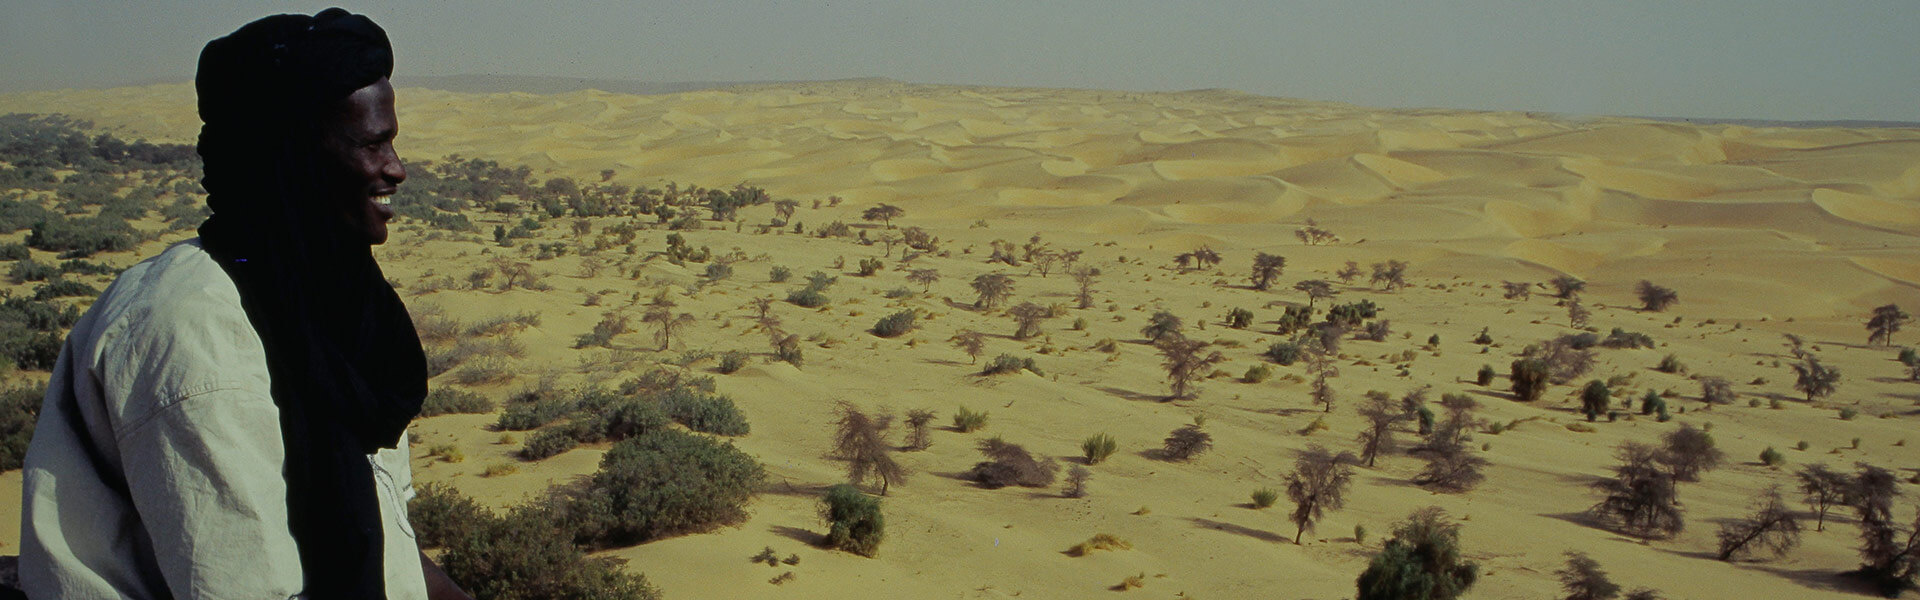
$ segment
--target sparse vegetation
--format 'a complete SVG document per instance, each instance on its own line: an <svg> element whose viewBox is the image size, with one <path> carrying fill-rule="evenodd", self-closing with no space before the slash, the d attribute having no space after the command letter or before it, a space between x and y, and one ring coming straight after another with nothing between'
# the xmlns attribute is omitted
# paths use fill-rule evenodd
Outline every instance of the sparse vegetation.
<svg viewBox="0 0 1920 600"><path fill-rule="evenodd" d="M1682 530L1684 522L1677 500L1677 490L1674 478L1657 463L1661 453L1653 447L1635 442L1625 442L1616 451L1620 464L1612 468L1615 476L1592 483L1591 487L1604 497L1591 510L1596 516L1617 525L1622 532L1637 536L1654 538L1670 536Z"/></svg>
<svg viewBox="0 0 1920 600"><path fill-rule="evenodd" d="M1103 462L1117 450L1117 442L1110 434L1100 433L1089 437L1082 441L1081 448L1088 464L1098 464Z"/></svg>
<svg viewBox="0 0 1920 600"><path fill-rule="evenodd" d="M975 412L963 406L957 410L952 419L953 427L961 433L969 433L984 428L988 421L988 411Z"/></svg>
<svg viewBox="0 0 1920 600"><path fill-rule="evenodd" d="M965 476L990 489L1016 485L1024 487L1047 487L1054 483L1059 466L1051 459L1038 460L1020 445L1007 442L998 437L981 441L977 447L988 460L976 464Z"/></svg>
<svg viewBox="0 0 1920 600"><path fill-rule="evenodd" d="M1641 280L1636 286L1636 295L1642 304L1642 309L1649 312L1662 312L1673 304L1677 303L1679 298L1677 292L1671 289L1654 284L1646 280Z"/></svg>
<svg viewBox="0 0 1920 600"><path fill-rule="evenodd" d="M885 496L892 484L905 482L907 471L894 460L891 454L892 449L883 439L891 420L884 416L875 419L848 402L840 402L836 408L836 425L832 455L847 462L848 481L855 486L865 485L869 480L877 480L880 485L879 495Z"/></svg>
<svg viewBox="0 0 1920 600"><path fill-rule="evenodd" d="M1212 435L1206 432L1197 424L1188 424L1180 427L1171 432L1163 442L1162 455L1165 459L1173 461L1188 461L1212 448Z"/></svg>
<svg viewBox="0 0 1920 600"><path fill-rule="evenodd" d="M1783 556L1798 544L1800 529L1798 518L1785 506L1778 489L1769 490L1761 499L1752 514L1743 518L1722 524L1718 534L1718 559L1725 561L1752 553L1757 549L1767 551L1776 556Z"/></svg>

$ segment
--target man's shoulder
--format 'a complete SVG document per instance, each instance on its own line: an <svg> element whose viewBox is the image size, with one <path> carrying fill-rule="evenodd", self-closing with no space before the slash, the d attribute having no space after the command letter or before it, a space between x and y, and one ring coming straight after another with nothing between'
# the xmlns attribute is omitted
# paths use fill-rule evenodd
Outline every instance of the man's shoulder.
<svg viewBox="0 0 1920 600"><path fill-rule="evenodd" d="M162 252L127 269L102 293L81 323L76 325L76 333L89 330L111 338L137 332L149 334L184 328L193 329L229 322L245 322L245 317L237 288L215 259L193 238L172 245Z"/></svg>

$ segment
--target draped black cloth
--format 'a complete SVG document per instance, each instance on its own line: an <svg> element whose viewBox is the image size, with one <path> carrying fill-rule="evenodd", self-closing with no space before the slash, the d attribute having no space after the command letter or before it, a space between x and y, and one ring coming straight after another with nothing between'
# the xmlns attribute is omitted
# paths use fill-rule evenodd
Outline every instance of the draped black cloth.
<svg viewBox="0 0 1920 600"><path fill-rule="evenodd" d="M367 453L395 446L427 393L424 354L403 303L384 277L368 246L322 207L321 129L329 111L351 93L391 75L391 46L384 31L365 17L333 7L314 16L278 15L256 21L205 46L195 81L203 127L197 148L205 163L204 185L213 214L199 229L202 242L236 284L250 322L263 342L284 444L290 530L297 544L310 598L385 598L381 510Z"/></svg>

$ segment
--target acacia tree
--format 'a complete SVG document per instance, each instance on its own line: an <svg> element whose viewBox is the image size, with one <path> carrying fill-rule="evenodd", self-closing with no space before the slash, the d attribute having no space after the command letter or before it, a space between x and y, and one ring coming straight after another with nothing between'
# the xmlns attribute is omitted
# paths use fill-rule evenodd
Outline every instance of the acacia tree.
<svg viewBox="0 0 1920 600"><path fill-rule="evenodd" d="M1308 309L1311 310L1317 300L1335 297L1337 293L1329 282L1322 280L1304 280L1294 284L1294 289L1305 293L1309 299Z"/></svg>
<svg viewBox="0 0 1920 600"><path fill-rule="evenodd" d="M1569 325L1574 328L1579 329L1583 329L1588 326L1591 313L1580 301L1577 296L1567 300L1565 304L1568 312Z"/></svg>
<svg viewBox="0 0 1920 600"><path fill-rule="evenodd" d="M882 203L863 211L862 218L868 221L882 221L888 229L892 229L891 219L904 217L905 211L899 207Z"/></svg>
<svg viewBox="0 0 1920 600"><path fill-rule="evenodd" d="M1071 268L1068 273L1073 279L1077 286L1076 300L1080 309L1087 309L1093 306L1093 298L1095 278L1100 274L1099 269L1083 265Z"/></svg>
<svg viewBox="0 0 1920 600"><path fill-rule="evenodd" d="M1191 384L1202 377L1226 358L1218 350L1204 355L1210 343L1198 340L1193 340L1174 334L1161 339L1156 344L1164 359L1164 366L1168 372L1168 379L1171 383L1171 395L1168 401L1193 397L1197 391Z"/></svg>
<svg viewBox="0 0 1920 600"><path fill-rule="evenodd" d="M657 306L645 312L642 318L642 322L654 324L657 328L656 339L660 344L662 352L669 349L674 334L682 330L693 323L695 319L691 313L681 313L675 317L668 306Z"/></svg>
<svg viewBox="0 0 1920 600"><path fill-rule="evenodd" d="M1824 520L1831 508L1845 503L1848 490L1852 483L1848 475L1832 470L1822 463L1813 463L1802 468L1797 474L1799 482L1797 488L1817 517L1816 531L1824 531Z"/></svg>
<svg viewBox="0 0 1920 600"><path fill-rule="evenodd" d="M1477 581L1478 564L1463 559L1458 540L1460 526L1449 519L1439 507L1427 507L1416 511L1394 529L1393 536L1371 560L1369 566L1358 578L1356 600L1453 600L1463 594Z"/></svg>
<svg viewBox="0 0 1920 600"><path fill-rule="evenodd" d="M1335 273L1335 276L1340 279L1342 283L1351 284L1353 280L1363 273L1356 261L1349 260L1345 262L1343 267Z"/></svg>
<svg viewBox="0 0 1920 600"><path fill-rule="evenodd" d="M772 225L776 227L784 227L793 217L799 205L798 201L790 199L780 199L773 202L775 218Z"/></svg>
<svg viewBox="0 0 1920 600"><path fill-rule="evenodd" d="M1149 324L1141 330L1142 335L1151 343L1157 343L1170 336L1177 336L1181 334L1183 327L1182 320L1169 311L1162 310L1154 313L1149 320Z"/></svg>
<svg viewBox="0 0 1920 600"><path fill-rule="evenodd" d="M984 351L984 333L972 330L966 330L951 338L957 348L961 349L970 356L970 364L977 363L977 357Z"/></svg>
<svg viewBox="0 0 1920 600"><path fill-rule="evenodd" d="M1532 290L1532 284L1526 282L1508 281L1502 281L1503 297L1510 300L1526 300L1530 298Z"/></svg>
<svg viewBox="0 0 1920 600"><path fill-rule="evenodd" d="M1785 505L1777 488L1771 488L1757 505L1754 513L1744 518L1723 524L1717 535L1719 541L1718 558L1723 561L1730 561L1737 555L1751 554L1755 547L1771 552L1775 557L1782 556L1798 544L1800 529L1798 518Z"/></svg>
<svg viewBox="0 0 1920 600"><path fill-rule="evenodd" d="M1586 282L1570 275L1562 275L1549 281L1548 285L1554 289L1554 297L1561 299L1574 299L1585 289Z"/></svg>
<svg viewBox="0 0 1920 600"><path fill-rule="evenodd" d="M1875 308L1866 326L1870 333L1868 343L1872 344L1876 342L1891 346L1891 335L1899 330L1907 322L1911 319L1911 315L1901 310L1897 304L1889 304Z"/></svg>
<svg viewBox="0 0 1920 600"><path fill-rule="evenodd" d="M978 295L975 305L976 308L992 309L997 307L1009 298L1014 288L1011 277L1002 273L989 273L978 276L972 281L971 285Z"/></svg>
<svg viewBox="0 0 1920 600"><path fill-rule="evenodd" d="M1661 312L1678 301L1678 294L1674 290L1654 284L1647 280L1641 280L1636 287L1636 295L1642 303L1643 310L1650 312Z"/></svg>
<svg viewBox="0 0 1920 600"><path fill-rule="evenodd" d="M923 285L923 293L930 292L930 285L940 280L940 273L935 269L928 268L926 269L916 269L910 270L906 277L907 282Z"/></svg>
<svg viewBox="0 0 1920 600"><path fill-rule="evenodd" d="M1912 526L1903 528L1893 522L1891 512L1893 497L1899 494L1897 477L1890 471L1864 463L1856 463L1858 473L1852 478L1847 495L1847 503L1855 509L1860 521L1861 555L1866 562L1855 573L1872 583L1886 597L1892 598L1913 587L1916 576L1920 576L1920 511Z"/></svg>
<svg viewBox="0 0 1920 600"><path fill-rule="evenodd" d="M1306 356L1308 370L1314 377L1310 392L1313 402L1323 405L1323 412L1330 413L1337 395L1331 384L1331 378L1339 375L1338 369L1334 362L1333 352L1328 349L1320 339L1310 339L1302 346L1302 351Z"/></svg>
<svg viewBox="0 0 1920 600"><path fill-rule="evenodd" d="M1423 470L1411 480L1417 485L1441 492L1460 492L1472 489L1485 479L1481 471L1490 462L1474 452L1464 441L1461 435L1442 435L1438 432L1416 451L1428 462Z"/></svg>
<svg viewBox="0 0 1920 600"><path fill-rule="evenodd" d="M1325 513L1343 506L1352 475L1351 463L1355 462L1354 456L1347 452L1335 454L1315 444L1305 450L1296 458L1294 471L1287 476L1287 495L1297 505L1290 518L1297 528L1295 543L1299 544L1305 531L1323 518Z"/></svg>
<svg viewBox="0 0 1920 600"><path fill-rule="evenodd" d="M1356 438L1362 445L1361 458L1369 468L1374 466L1378 455L1382 452L1390 452L1394 449L1393 426L1407 417L1407 413L1396 404L1387 393L1376 390L1365 393L1365 399L1356 410L1367 423Z"/></svg>
<svg viewBox="0 0 1920 600"><path fill-rule="evenodd" d="M1724 458L1724 453L1716 448L1715 442L1710 434L1689 424L1682 424L1679 428L1663 435L1661 449L1657 460L1668 469L1669 474L1677 481L1689 482L1697 481L1700 473L1717 467Z"/></svg>
<svg viewBox="0 0 1920 600"><path fill-rule="evenodd" d="M859 486L874 478L880 482L880 495L885 496L891 483L904 482L907 473L891 456L891 448L884 440L885 430L889 427L891 419L885 416L874 418L845 401L838 403L833 457L848 461L848 479L854 485Z"/></svg>
<svg viewBox="0 0 1920 600"><path fill-rule="evenodd" d="M906 421L909 431L905 446L906 450L925 450L931 446L930 424L936 416L934 412L924 409L911 409L906 414Z"/></svg>
<svg viewBox="0 0 1920 600"><path fill-rule="evenodd" d="M1615 453L1622 463L1612 469L1616 476L1594 482L1591 487L1602 494L1603 499L1590 510L1598 516L1615 523L1626 533L1643 537L1666 537L1678 532L1684 527L1683 517L1677 505L1677 490L1674 478L1657 464L1658 449L1636 442L1624 442Z"/></svg>
<svg viewBox="0 0 1920 600"><path fill-rule="evenodd" d="M1409 264L1403 261L1395 260L1389 260L1383 263L1376 263L1372 265L1371 283L1381 285L1385 291L1391 292L1406 287L1405 274Z"/></svg>
<svg viewBox="0 0 1920 600"><path fill-rule="evenodd" d="M1257 253L1254 260L1250 276L1254 289L1264 291L1269 289L1273 281L1279 277L1283 272L1286 260L1283 256L1261 253Z"/></svg>
<svg viewBox="0 0 1920 600"><path fill-rule="evenodd" d="M1835 392L1841 375L1839 369L1824 365L1813 354L1806 354L1801 363L1791 365L1796 375L1795 389L1805 394L1809 403L1817 397L1825 398Z"/></svg>
<svg viewBox="0 0 1920 600"><path fill-rule="evenodd" d="M1016 321L1017 329L1013 336L1015 339L1022 340L1030 338L1040 333L1040 325L1043 320L1052 316L1051 311L1047 308L1031 302L1024 302L1009 309L1006 313Z"/></svg>

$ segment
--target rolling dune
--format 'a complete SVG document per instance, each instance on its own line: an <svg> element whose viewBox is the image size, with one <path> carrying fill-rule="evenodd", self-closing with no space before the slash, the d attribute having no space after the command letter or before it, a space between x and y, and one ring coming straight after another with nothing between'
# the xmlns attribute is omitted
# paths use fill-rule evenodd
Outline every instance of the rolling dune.
<svg viewBox="0 0 1920 600"><path fill-rule="evenodd" d="M753 233L770 209L745 207L740 221L684 232L692 244L742 256L732 278L704 283L701 268L653 257L667 232L641 228L633 249L533 259L536 243L579 242L554 225L512 248L401 223L380 258L414 304L438 304L461 318L535 311L543 322L522 332L512 382L470 386L496 401L539 382L619 384L640 364L685 360L694 373L715 374L698 351L754 353L746 368L717 378L754 426L732 442L765 464L774 481L741 526L610 550L675 598L1100 598L1129 575L1146 579L1129 597L1344 598L1393 523L1418 506L1439 505L1463 520L1463 548L1483 569L1470 598L1550 598L1565 549L1589 552L1625 587L1657 586L1674 598L1857 598L1861 588L1834 574L1857 566L1852 517L1836 517L1785 559L1713 561L1715 525L1743 514L1761 489L1793 483L1792 466L1867 461L1913 476L1919 395L1883 346L1862 346L1864 314L1889 302L1920 310L1920 129L1759 128L1499 112L1382 109L1209 90L1156 93L921 85L869 80L756 85L646 97L587 91L548 95L399 90L400 153L416 161L457 155L531 166L538 176L637 185L758 186L803 205L795 219L810 231L839 220L876 239L891 233L859 212L880 201L906 209L895 225L925 227L951 252L911 263L945 273L928 291L904 281L893 249L781 232ZM1364 391L1402 393L1424 385L1477 398L1483 419L1515 427L1472 440L1491 462L1486 483L1466 494L1436 494L1411 484L1421 461L1397 452L1357 474L1352 501L1295 544L1285 505L1257 511L1246 500L1255 488L1283 488L1295 452L1310 445L1351 449ZM837 399L878 411L988 409L993 420L983 435L938 429L931 449L898 455L915 475L886 498L888 540L876 559L816 549L819 488L844 478L844 464L825 458ZM1658 347L1602 351L1594 377L1617 376L1632 394L1669 393L1676 423L1631 415L1580 433L1575 381L1530 404L1469 380L1482 364L1503 370L1524 346L1574 331L1553 299L1502 300L1500 281L1542 282L1565 273L1591 282L1583 297L1599 333L1615 326L1652 335ZM1670 540L1642 542L1597 527L1583 514L1620 441L1653 441L1682 422L1710 426L1728 462L1682 490L1689 527ZM1390 293L1357 282L1336 284L1337 302L1374 300L1395 328L1385 341L1346 341L1333 412L1308 404L1304 369L1263 360L1280 307L1306 303L1292 283L1386 260L1410 261L1410 288ZM589 445L542 461L520 461L483 414L424 418L414 427L419 480L451 483L491 507L504 507L592 472L607 445ZM0 112L67 112L123 137L190 143L197 132L191 85L0 95ZM1080 440L1101 431L1122 440L1120 455L1095 466L1089 498L1063 499L1052 489L979 490L962 479L982 438L997 434L1070 466ZM1196 339L1214 340L1228 357L1197 400L1166 403L1161 356L1139 339L1148 314L1175 310ZM782 296L793 284L767 282L770 266L840 275L831 304L815 310L775 302L775 312L808 341L805 367L765 361L751 300ZM983 264L990 241L1038 237L1102 270L1094 309L1070 309L1072 278ZM644 324L606 348L571 347L609 311L635 311L658 292L698 319L669 352L658 352ZM1064 306L1039 339L1012 340L1004 313L973 310L968 280L998 270L1017 276L1016 300ZM1848 374L1838 396L1807 404L1792 388L1782 334L1800 335ZM467 274L496 260L530 260L554 289L498 292L419 283ZM1037 357L1047 373L990 377L943 341L965 329L987 332L989 352ZM1216 450L1184 464L1155 458L1161 438L1204 416ZM1247 267L1256 251L1287 256L1283 280L1267 293L1248 289ZM1643 278L1678 290L1682 301L1665 313L1638 311L1633 288ZM916 309L920 331L892 340L865 332L880 315ZM1064 550L1098 532L1123 536L1135 549L1070 558ZM1695 374L1735 381L1740 403L1703 406ZM1171 257L1206 245L1227 257L1217 269L1176 271ZM1338 243L1304 246L1293 233L1310 219L1339 236ZM778 570L746 560L765 546L806 560ZM827 267L883 257L886 269L866 278ZM1233 330L1220 320L1231 307L1256 311L1253 327ZM521 217L468 211L483 234ZM420 449L444 443L464 451L467 462L434 460ZM1762 448L1789 450L1787 471L1755 462ZM1256 364L1274 367L1274 379L1244 384L1235 378ZM1687 364L1686 374L1652 370L1669 353ZM486 477L484 467L504 462L519 472ZM0 494L18 492L18 474L4 474ZM120 264L160 249L151 241ZM1494 344L1469 343L1484 327ZM773 587L782 569L799 578Z"/></svg>

